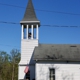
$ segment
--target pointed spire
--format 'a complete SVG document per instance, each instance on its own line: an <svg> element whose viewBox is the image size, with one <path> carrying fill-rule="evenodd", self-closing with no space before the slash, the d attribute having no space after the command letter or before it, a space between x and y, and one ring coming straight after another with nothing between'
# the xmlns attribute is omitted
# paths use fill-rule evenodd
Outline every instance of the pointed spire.
<svg viewBox="0 0 80 80"><path fill-rule="evenodd" d="M37 19L34 9L32 2L32 0L29 0L28 3L24 16L21 22L20 21L21 24L26 23L35 23L33 22L37 23L35 22L39 23L41 22Z"/></svg>

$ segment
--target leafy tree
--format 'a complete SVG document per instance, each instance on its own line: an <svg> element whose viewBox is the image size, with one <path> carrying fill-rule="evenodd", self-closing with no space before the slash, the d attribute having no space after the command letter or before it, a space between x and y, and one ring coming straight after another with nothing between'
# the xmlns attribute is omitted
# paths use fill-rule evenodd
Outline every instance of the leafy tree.
<svg viewBox="0 0 80 80"><path fill-rule="evenodd" d="M20 52L16 49L12 49L14 50L11 50L10 54L7 53L3 51L0 51L0 80L17 80L18 78L18 63L20 59Z"/></svg>
<svg viewBox="0 0 80 80"><path fill-rule="evenodd" d="M20 53L19 53L19 50L15 49L12 50L10 53L11 54L11 58L10 57L11 65L12 65L12 80L17 80L19 78L16 75L18 75L18 73L17 73L18 72L18 63L20 59ZM16 72L17 71L17 72Z"/></svg>

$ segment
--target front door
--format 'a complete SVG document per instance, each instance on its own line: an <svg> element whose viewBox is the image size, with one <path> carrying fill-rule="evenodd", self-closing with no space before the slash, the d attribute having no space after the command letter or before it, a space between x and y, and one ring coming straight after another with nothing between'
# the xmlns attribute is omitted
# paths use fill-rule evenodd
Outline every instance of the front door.
<svg viewBox="0 0 80 80"><path fill-rule="evenodd" d="M25 76L26 80L30 80L30 72L29 70L26 74L26 78Z"/></svg>

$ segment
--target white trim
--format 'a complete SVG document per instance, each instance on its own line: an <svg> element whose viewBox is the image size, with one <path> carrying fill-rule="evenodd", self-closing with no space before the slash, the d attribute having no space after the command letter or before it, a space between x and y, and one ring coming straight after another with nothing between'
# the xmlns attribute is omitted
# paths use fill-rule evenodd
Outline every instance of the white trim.
<svg viewBox="0 0 80 80"><path fill-rule="evenodd" d="M22 40L24 36L24 26L22 24Z"/></svg>
<svg viewBox="0 0 80 80"><path fill-rule="evenodd" d="M36 25L36 29L37 27L36 32L36 39L40 38L38 37L39 33L38 30L39 32L38 25Z"/></svg>
<svg viewBox="0 0 80 80"><path fill-rule="evenodd" d="M41 21L20 21L20 23L33 23L31 22L35 23L34 22L36 23Z"/></svg>
<svg viewBox="0 0 80 80"><path fill-rule="evenodd" d="M20 21L20 23L23 22L41 22L39 21Z"/></svg>
<svg viewBox="0 0 80 80"><path fill-rule="evenodd" d="M29 28L28 30L28 24L27 27L27 40L28 38L28 32Z"/></svg>
<svg viewBox="0 0 80 80"><path fill-rule="evenodd" d="M34 36L33 31L33 25L31 25L32 31L32 32L31 36L32 34L31 39L33 39L33 34Z"/></svg>

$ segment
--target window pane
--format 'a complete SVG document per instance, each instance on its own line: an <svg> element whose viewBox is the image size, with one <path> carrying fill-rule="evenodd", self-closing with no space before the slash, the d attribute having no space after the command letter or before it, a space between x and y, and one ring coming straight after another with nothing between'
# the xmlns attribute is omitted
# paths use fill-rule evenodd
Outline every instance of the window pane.
<svg viewBox="0 0 80 80"><path fill-rule="evenodd" d="M50 80L55 80L55 77L51 77Z"/></svg>
<svg viewBox="0 0 80 80"><path fill-rule="evenodd" d="M50 79L53 80L53 78Z"/></svg>
<svg viewBox="0 0 80 80"><path fill-rule="evenodd" d="M50 80L55 80L55 69L50 69Z"/></svg>
<svg viewBox="0 0 80 80"><path fill-rule="evenodd" d="M51 70L51 74L53 74L53 70Z"/></svg>

